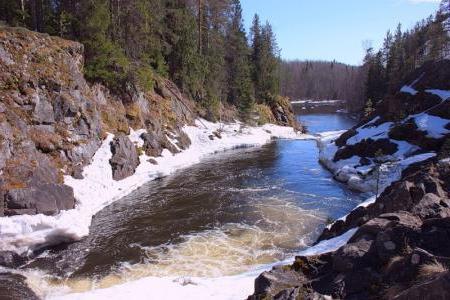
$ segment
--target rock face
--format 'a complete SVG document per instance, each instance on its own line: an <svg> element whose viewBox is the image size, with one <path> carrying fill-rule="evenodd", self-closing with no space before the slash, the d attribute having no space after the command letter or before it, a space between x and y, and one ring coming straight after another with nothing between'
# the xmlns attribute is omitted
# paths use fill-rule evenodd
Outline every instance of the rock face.
<svg viewBox="0 0 450 300"><path fill-rule="evenodd" d="M116 181L132 175L138 163L136 147L125 136L131 128L148 130L142 135L145 142L143 150L150 156L159 156L164 148L177 152L189 146L190 140L181 130L184 125L192 123L195 117L195 105L181 93L174 84L161 78L154 78L157 82L155 90L141 91L134 86L124 95L112 94L108 89L98 84L89 85L83 77L83 46L78 43L18 28L0 27L0 211L0 215L34 214L39 213L51 215L74 207L75 203L72 189L63 184L63 175L71 175L79 179L83 178L83 167L90 162L107 132L118 135L111 147L113 154L111 165ZM176 144L169 141L168 136L172 137Z"/></svg>
<svg viewBox="0 0 450 300"><path fill-rule="evenodd" d="M112 159L111 157L110 163L112 167L113 175L113 179L117 180L121 180L134 174L136 169L139 164L139 157L137 152L136 147L130 140L127 136L122 135L115 137L111 144Z"/></svg>

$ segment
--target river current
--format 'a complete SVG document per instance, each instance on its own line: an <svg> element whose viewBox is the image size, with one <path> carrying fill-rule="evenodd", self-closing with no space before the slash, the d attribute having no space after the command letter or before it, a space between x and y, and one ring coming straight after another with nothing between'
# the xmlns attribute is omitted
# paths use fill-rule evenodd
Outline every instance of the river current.
<svg viewBox="0 0 450 300"><path fill-rule="evenodd" d="M94 217L89 236L76 243L64 245L43 253L26 267L45 275L47 284L55 287L62 286L68 287L73 291L84 291L96 287L108 287L131 280L149 276L163 277L176 276L217 277L242 273L256 266L276 262L292 256L312 243L327 223L346 214L364 199L363 195L351 191L333 179L331 174L319 164L316 142L312 140L277 140L261 148L239 149L215 155L194 166L181 170L170 176L147 184L101 211ZM299 120L306 125L310 133L348 129L356 123L345 114L315 114L298 116Z"/></svg>

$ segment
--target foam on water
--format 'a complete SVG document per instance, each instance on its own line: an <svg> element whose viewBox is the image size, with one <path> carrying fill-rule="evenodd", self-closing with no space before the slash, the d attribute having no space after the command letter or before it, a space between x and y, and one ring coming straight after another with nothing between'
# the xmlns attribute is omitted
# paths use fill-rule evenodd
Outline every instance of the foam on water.
<svg viewBox="0 0 450 300"><path fill-rule="evenodd" d="M195 276L143 277L137 280L132 278L126 281L121 281L119 277L110 277L104 289L101 284L96 284L93 290L89 290L92 285L92 281L86 280L70 280L71 291L84 290L86 292L70 293L68 285L56 287L47 281L42 280L43 274L38 272L32 274L28 274L28 282L39 295L44 296L48 299L75 299L79 300L86 299L104 299L108 300L117 299L149 299L149 297L157 299L178 299L181 297L184 299L210 299L227 300L244 299L249 295L253 293L254 285L254 279L263 271L270 270L273 266L281 264L288 264L292 262L293 256L276 263L254 266L246 272L237 275L208 278L196 277ZM342 235L329 240L326 240L316 245L298 253L298 255L316 255L336 250L347 242L353 235L357 229L352 229Z"/></svg>
<svg viewBox="0 0 450 300"><path fill-rule="evenodd" d="M325 217L310 211L305 211L286 200L273 197L262 202L255 204L255 212L260 220L254 225L235 223L229 223L217 228L198 232L180 237L178 243L169 243L152 247L146 247L136 243L129 246L140 248L145 254L145 259L140 263L131 265L125 262L115 271L100 278L68 278L60 279L49 274L33 271L25 274L44 297L62 293L78 293L100 288L107 288L148 277L164 278L169 277L181 277L214 278L232 276L250 271L257 266L266 265L282 261L294 255L297 249L304 248L311 243L317 234L317 228L324 223Z"/></svg>

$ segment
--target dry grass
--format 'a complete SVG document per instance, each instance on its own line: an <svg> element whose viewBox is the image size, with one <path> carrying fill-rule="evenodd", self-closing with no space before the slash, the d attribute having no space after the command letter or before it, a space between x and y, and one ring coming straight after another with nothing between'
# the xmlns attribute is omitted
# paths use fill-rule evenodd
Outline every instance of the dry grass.
<svg viewBox="0 0 450 300"><path fill-rule="evenodd" d="M276 121L271 110L267 105L263 104L257 104L255 105L256 111L259 117L258 122L259 125L262 125L268 123L275 123Z"/></svg>
<svg viewBox="0 0 450 300"><path fill-rule="evenodd" d="M448 267L439 262L435 260L436 261L426 264L422 265L419 270L419 277L424 278L429 278L441 273L446 272L448 271Z"/></svg>
<svg viewBox="0 0 450 300"><path fill-rule="evenodd" d="M398 256L400 255L396 256L395 256L390 259L386 266L386 270L389 270L398 263L402 261L403 260L403 256Z"/></svg>

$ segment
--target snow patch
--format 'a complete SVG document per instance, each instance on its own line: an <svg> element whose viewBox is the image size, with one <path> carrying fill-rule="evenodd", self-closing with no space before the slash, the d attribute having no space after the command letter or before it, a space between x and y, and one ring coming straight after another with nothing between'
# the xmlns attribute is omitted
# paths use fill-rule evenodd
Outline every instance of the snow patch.
<svg viewBox="0 0 450 300"><path fill-rule="evenodd" d="M338 149L334 141L342 134L342 130L338 132L328 132L320 135L318 140L319 154L319 159L335 176L337 180L347 183L350 188L364 192L375 192L377 187L377 180L380 193L393 182L400 179L402 171L412 164L418 162L434 157L436 153L426 153L409 157L414 152L420 148L407 142L392 140L390 141L398 145L398 151L392 155L382 157L379 159L386 162L380 165L380 176L373 171L378 166L372 161L367 165L363 166L360 162L361 157L355 155L349 159L334 161L334 157ZM371 132L364 131L362 135L358 134L353 141L362 140L366 137L370 136L374 139L379 138L385 134L377 129L379 127L388 128L384 123L379 126L370 128L364 128Z"/></svg>
<svg viewBox="0 0 450 300"><path fill-rule="evenodd" d="M400 89L400 92L406 93L408 94L415 95L419 92L412 87L413 86L406 85L404 86Z"/></svg>
<svg viewBox="0 0 450 300"><path fill-rule="evenodd" d="M439 96L443 101L450 99L450 91L446 90L432 89L426 89L425 92Z"/></svg>
<svg viewBox="0 0 450 300"><path fill-rule="evenodd" d="M428 137L434 138L438 139L443 137L450 132L450 130L445 128L450 122L450 120L427 114L428 113L422 113L415 116L414 120L419 130L426 132Z"/></svg>

